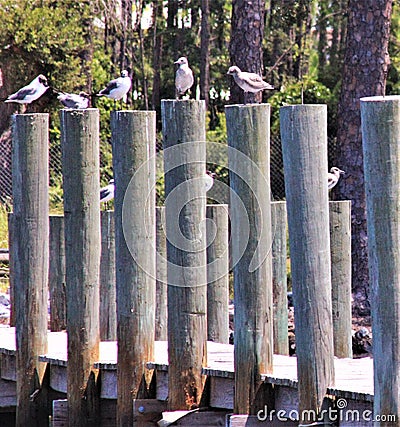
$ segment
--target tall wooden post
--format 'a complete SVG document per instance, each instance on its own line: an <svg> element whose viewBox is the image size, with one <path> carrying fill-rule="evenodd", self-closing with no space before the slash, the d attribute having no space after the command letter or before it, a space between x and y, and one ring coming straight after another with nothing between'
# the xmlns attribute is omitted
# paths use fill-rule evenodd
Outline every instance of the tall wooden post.
<svg viewBox="0 0 400 427"><path fill-rule="evenodd" d="M12 256L15 314L16 323L17 373L17 393L16 426L40 426L43 421L35 410L35 404L31 396L35 391L40 389L40 383L43 377L45 364L39 362L38 356L47 352L47 297L49 252L48 197L48 114L25 114L13 116L13 151L12 155L13 205L13 232Z"/></svg>
<svg viewBox="0 0 400 427"><path fill-rule="evenodd" d="M332 300L332 308L334 351L334 356L342 358L352 358L352 319L351 296L351 201L331 201L329 204L330 228L331 266Z"/></svg>
<svg viewBox="0 0 400 427"><path fill-rule="evenodd" d="M146 369L146 363L154 358L155 316L155 155L156 126L154 111L116 111L111 114L113 165L115 184L115 238L117 267L116 271L118 360L117 379L118 392L117 403L117 425L123 427L133 424L133 399L138 398L141 384L145 377L149 380Z"/></svg>
<svg viewBox="0 0 400 427"><path fill-rule="evenodd" d="M67 325L66 312L66 303L65 262L64 220L63 215L51 215L49 219L50 230L49 247L50 254L49 257L49 283L50 305L50 331L58 331L65 330Z"/></svg>
<svg viewBox="0 0 400 427"><path fill-rule="evenodd" d="M225 108L227 124L229 150L228 154L231 191L230 195L232 255L233 263L235 312L234 316L235 332L234 355L235 377L235 394L234 413L245 414L258 410L254 406L255 397L261 382L260 374L272 372L273 344L272 257L270 190L269 173L269 136L270 104L254 104L252 105L232 105Z"/></svg>
<svg viewBox="0 0 400 427"><path fill-rule="evenodd" d="M206 213L207 221L206 227L207 233L207 334L208 340L221 343L229 344L229 252L228 219L228 205L224 204L207 205Z"/></svg>
<svg viewBox="0 0 400 427"><path fill-rule="evenodd" d="M377 422L376 425L382 426L397 425L400 415L399 401L400 389L400 318L400 221L399 213L400 199L400 147L399 143L400 125L399 121L400 111L400 96L391 96L387 97L361 98L361 126L362 130L366 196L370 278L372 287L371 292L374 374L374 416L391 414L395 416L397 422Z"/></svg>
<svg viewBox="0 0 400 427"><path fill-rule="evenodd" d="M94 377L93 363L99 359L99 287L100 239L99 164L99 113L97 109L77 110L65 110L60 111L61 121L61 135L63 171L66 273L68 352L67 378L68 408L68 422L70 427L90 426L97 425L96 420L98 413L94 404L85 394L87 387L92 385Z"/></svg>
<svg viewBox="0 0 400 427"><path fill-rule="evenodd" d="M164 151L166 228L167 232L168 312L169 392L169 409L174 410L191 409L199 404L203 388L203 379L201 373L202 365L206 363L206 344L207 336L206 315L207 273L206 262L206 231L205 227L206 197L204 181L206 152L205 147L205 106L204 101L189 100L185 101L171 100L162 100L162 120L164 143Z"/></svg>
<svg viewBox="0 0 400 427"><path fill-rule="evenodd" d="M282 107L280 111L280 118L288 218L292 281L296 319L296 344L299 399L299 411L311 410L319 413L327 387L333 384L334 379L331 286L328 195L327 178L328 169L327 158L327 112L326 105L295 105Z"/></svg>
<svg viewBox="0 0 400 427"><path fill-rule="evenodd" d="M274 308L273 313L274 353L278 354L289 355L288 330L288 314L287 291L287 221L286 202L280 201L271 203L272 232L273 284L273 304Z"/></svg>
<svg viewBox="0 0 400 427"><path fill-rule="evenodd" d="M100 274L100 293L101 297L100 302L100 337L101 341L115 341L117 338L116 329L117 325L116 312L116 289L115 250L115 236L114 211L101 211L101 251Z"/></svg>
<svg viewBox="0 0 400 427"><path fill-rule="evenodd" d="M165 231L165 208L161 206L157 206L156 209L156 283L156 303L155 326L155 341L166 341L168 333L167 326L167 264L166 260L167 256L166 244L167 246Z"/></svg>

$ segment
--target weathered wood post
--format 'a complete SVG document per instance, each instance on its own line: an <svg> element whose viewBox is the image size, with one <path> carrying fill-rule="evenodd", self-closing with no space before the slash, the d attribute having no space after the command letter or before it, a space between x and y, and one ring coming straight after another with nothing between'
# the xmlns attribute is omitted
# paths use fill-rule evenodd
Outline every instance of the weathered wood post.
<svg viewBox="0 0 400 427"><path fill-rule="evenodd" d="M206 212L206 195L204 181L206 152L205 135L205 101L185 100L162 100L162 123L164 142L164 166L165 176L167 247L168 298L169 410L183 410L195 407L199 404L203 388L202 367L206 362L207 353L206 298L207 293L206 238L205 218Z"/></svg>
<svg viewBox="0 0 400 427"><path fill-rule="evenodd" d="M100 270L100 322L100 337L101 341L115 341L117 338L116 329L117 325L116 312L116 293L115 250L115 236L114 211L102 211L100 219L101 221L101 247Z"/></svg>
<svg viewBox="0 0 400 427"><path fill-rule="evenodd" d="M15 327L15 311L16 305L14 301L14 255L18 255L14 253L13 245L14 243L14 217L11 211L8 215L8 233L9 255L9 276L10 298L11 307L10 318L10 323L9 323L11 327Z"/></svg>
<svg viewBox="0 0 400 427"><path fill-rule="evenodd" d="M334 363L332 321L330 252L327 174L327 105L295 105L282 107L280 111L280 120L285 178L293 291L296 321L296 344L299 399L299 411L311 410L319 413L328 386L332 385L334 380Z"/></svg>
<svg viewBox="0 0 400 427"><path fill-rule="evenodd" d="M133 399L138 398L141 384L145 377L149 380L146 369L146 363L154 358L155 316L155 180L155 161L156 119L154 111L114 111L111 116L113 167L116 188L115 195L115 238L117 266L116 271L117 301L117 327L118 351L117 385L118 389L117 404L117 425L121 427L133 424Z"/></svg>
<svg viewBox="0 0 400 427"><path fill-rule="evenodd" d="M396 422L376 422L380 426L398 425L400 413L399 403L400 387L399 377L400 371L400 360L398 356L400 352L400 229L399 207L400 203L400 147L399 143L400 125L400 96L395 96L361 98L361 126L362 130L367 209L367 217L372 316L374 372L374 416L390 414L396 416Z"/></svg>
<svg viewBox="0 0 400 427"><path fill-rule="evenodd" d="M287 221L286 202L281 201L271 202L272 234L273 282L273 313L274 353L278 354L289 355L288 330L288 314L287 291Z"/></svg>
<svg viewBox="0 0 400 427"><path fill-rule="evenodd" d="M50 331L58 331L65 330L67 325L66 310L65 256L64 223L64 217L61 215L51 215L49 219L50 232L49 243L49 249L50 253L49 258L49 283L50 305Z"/></svg>
<svg viewBox="0 0 400 427"><path fill-rule="evenodd" d="M156 206L156 280L156 303L155 326L155 341L166 341L168 336L167 323L167 262L166 238L164 226L165 226L165 208L162 206Z"/></svg>
<svg viewBox="0 0 400 427"><path fill-rule="evenodd" d="M87 387L92 387L96 375L92 365L99 358L99 287L100 239L99 164L99 113L98 109L76 110L62 109L60 113L61 121L61 138L63 169L66 275L68 350L67 378L68 408L68 425L76 427L97 425L96 420L98 414L95 403L88 398L92 393L85 394Z"/></svg>
<svg viewBox="0 0 400 427"><path fill-rule="evenodd" d="M13 211L13 231L12 258L15 313L16 325L17 371L17 393L16 426L40 426L43 421L35 410L35 400L30 397L39 389L44 372L45 364L39 362L38 356L47 352L47 298L49 253L48 192L48 114L18 114L13 116L13 150L12 155Z"/></svg>
<svg viewBox="0 0 400 427"><path fill-rule="evenodd" d="M332 302L333 337L334 341L334 356L342 358L352 358L352 319L351 296L351 201L331 201L329 204L330 228L331 268Z"/></svg>
<svg viewBox="0 0 400 427"><path fill-rule="evenodd" d="M260 374L272 372L273 339L272 257L270 190L269 174L270 110L269 104L231 105L225 107L229 148L228 155L231 192L230 194L232 255L234 282L234 301L235 307L234 322L235 326L234 355L235 377L235 395L234 412L240 414L248 414L257 410L254 406L256 394L261 382Z"/></svg>
<svg viewBox="0 0 400 427"><path fill-rule="evenodd" d="M207 205L206 212L207 221L206 225L207 239L207 336L209 341L229 344L229 247L228 224L228 205L224 204L214 204L212 205Z"/></svg>

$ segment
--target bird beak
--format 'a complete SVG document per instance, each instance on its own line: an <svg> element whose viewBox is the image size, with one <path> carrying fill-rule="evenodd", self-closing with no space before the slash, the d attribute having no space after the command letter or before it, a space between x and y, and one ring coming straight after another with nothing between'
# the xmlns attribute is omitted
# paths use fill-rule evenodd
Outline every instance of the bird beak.
<svg viewBox="0 0 400 427"><path fill-rule="evenodd" d="M345 171L341 170L340 169L340 174L345 174Z"/></svg>

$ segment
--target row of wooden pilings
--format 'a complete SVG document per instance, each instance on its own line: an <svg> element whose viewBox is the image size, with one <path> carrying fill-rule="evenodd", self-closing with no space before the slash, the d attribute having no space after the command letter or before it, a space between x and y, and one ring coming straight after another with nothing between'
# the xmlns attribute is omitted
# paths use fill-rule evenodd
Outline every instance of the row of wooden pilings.
<svg viewBox="0 0 400 427"><path fill-rule="evenodd" d="M207 311L206 195L203 183L206 156L204 103L200 101L166 101L162 102L166 202L165 213L167 252L169 372L169 409L185 409L199 403L203 384L201 369L206 363ZM327 163L326 106L320 105L284 106L281 111L281 130L284 158L292 276L296 315L296 331L300 410L320 410L327 387L333 384L334 337L332 332L332 310L328 191L326 183ZM231 195L230 210L235 303L235 413L252 413L261 373L271 373L274 342L273 322L272 251L274 243L285 244L285 238L275 238L271 224L271 201L269 181L269 104L226 107ZM117 425L124 426L133 424L132 403L144 378L148 380L145 365L154 358L156 278L155 173L155 112L118 111L111 114L114 179L116 183L115 209L116 321L118 348L118 380ZM99 320L100 225L99 186L99 118L97 109L61 111L61 126L63 162L65 260L68 344L68 421L70 426L88 425L95 416L84 404L85 388L95 377L92 364L98 360L100 335ZM34 404L30 398L40 382L44 369L36 357L47 351L48 203L48 115L14 115L13 158L13 186L14 208L10 241L12 264L17 344L17 426L34 425ZM339 305L350 299L348 276L332 289L338 304L333 313L349 313L348 304L344 310ZM381 409L387 395L376 391L375 408ZM378 309L375 324L387 322L387 312ZM350 272L347 245L341 270ZM350 333L348 325L342 341L349 352ZM339 238L349 243L349 222ZM349 217L349 207L346 201L336 209L348 209L342 218ZM398 369L394 362L378 369ZM280 338L276 328L276 342L288 341ZM342 248L335 255L343 255Z"/></svg>

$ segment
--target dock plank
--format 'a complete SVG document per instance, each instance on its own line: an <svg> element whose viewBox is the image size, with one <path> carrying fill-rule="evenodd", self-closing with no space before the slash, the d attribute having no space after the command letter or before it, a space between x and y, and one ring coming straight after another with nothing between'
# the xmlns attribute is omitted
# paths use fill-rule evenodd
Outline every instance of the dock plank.
<svg viewBox="0 0 400 427"><path fill-rule="evenodd" d="M335 369L336 377L334 386L330 387L327 392L330 395L347 399L368 402L373 402L373 362L371 357L359 359L335 359ZM207 366L203 367L203 374L208 376L226 380L227 401L232 401L229 397L231 393L232 379L234 379L233 350L233 345L208 342L207 346L208 350ZM281 355L273 355L273 373L262 376L263 381L285 387L297 388L297 362L296 357ZM115 383L112 375L116 375L117 363L117 344L114 340L100 343L100 354L98 362L94 363L94 368L100 369L101 374L108 378L107 387L102 396L109 399L115 398ZM40 356L40 360L60 367L67 366L67 332L48 332L48 353ZM148 362L147 367L151 369L156 369L160 385L168 374L168 342L158 340L155 344L154 360ZM15 340L15 328L6 326L0 328L0 354L12 356L16 353ZM167 396L167 390L160 391L158 397ZM59 387L64 388L58 377ZM63 370L58 370L58 375L62 375ZM219 379L218 385L224 384Z"/></svg>

